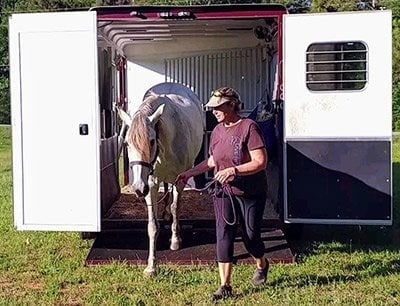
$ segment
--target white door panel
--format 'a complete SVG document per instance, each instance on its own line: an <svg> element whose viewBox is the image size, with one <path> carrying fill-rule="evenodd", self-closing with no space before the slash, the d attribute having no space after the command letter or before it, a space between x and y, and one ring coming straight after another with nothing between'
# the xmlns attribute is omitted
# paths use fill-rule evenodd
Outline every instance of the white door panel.
<svg viewBox="0 0 400 306"><path fill-rule="evenodd" d="M284 78L285 124L284 128L285 138L320 138L341 137L345 138L364 137L391 137L391 63L392 53L391 44L391 11L380 12L370 12L290 15L284 16ZM306 85L306 50L312 43L335 42L344 42L347 41L361 41L367 46L367 82L365 88L359 91L310 91Z"/></svg>
<svg viewBox="0 0 400 306"><path fill-rule="evenodd" d="M13 15L10 20L11 82L13 133L13 139L14 193L15 224L19 230L59 230L100 231L99 124L99 113L97 71L97 47L96 14L92 12L54 13ZM80 135L79 124L87 124L89 133L85 135Z"/></svg>
<svg viewBox="0 0 400 306"><path fill-rule="evenodd" d="M284 120L283 190L284 194L284 221L291 223L391 225L392 221L391 131L392 114L392 20L390 11L371 11L321 14L304 14L284 16L283 68Z"/></svg>

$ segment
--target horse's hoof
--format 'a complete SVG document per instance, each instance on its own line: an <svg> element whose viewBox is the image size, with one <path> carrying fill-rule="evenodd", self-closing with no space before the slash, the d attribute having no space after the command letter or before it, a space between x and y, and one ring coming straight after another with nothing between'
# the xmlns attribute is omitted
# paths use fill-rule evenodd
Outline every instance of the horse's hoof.
<svg viewBox="0 0 400 306"><path fill-rule="evenodd" d="M149 277L153 277L157 275L157 272L155 268L147 267L146 268L143 273L144 273L144 276Z"/></svg>
<svg viewBox="0 0 400 306"><path fill-rule="evenodd" d="M171 240L170 249L174 251L175 251L180 249L181 247L181 240L173 240L172 242Z"/></svg>

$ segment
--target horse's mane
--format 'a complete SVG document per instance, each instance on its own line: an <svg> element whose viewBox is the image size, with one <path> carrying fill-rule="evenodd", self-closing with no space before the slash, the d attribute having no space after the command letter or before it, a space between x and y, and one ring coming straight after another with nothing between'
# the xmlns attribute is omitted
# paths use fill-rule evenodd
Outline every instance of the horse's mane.
<svg viewBox="0 0 400 306"><path fill-rule="evenodd" d="M150 162L151 154L150 150L149 133L147 125L147 120L148 116L154 113L160 103L156 103L158 97L153 95L147 97L140 106L137 112L133 115L130 131L128 137L128 141L129 145L133 145L138 151L141 155L144 161Z"/></svg>

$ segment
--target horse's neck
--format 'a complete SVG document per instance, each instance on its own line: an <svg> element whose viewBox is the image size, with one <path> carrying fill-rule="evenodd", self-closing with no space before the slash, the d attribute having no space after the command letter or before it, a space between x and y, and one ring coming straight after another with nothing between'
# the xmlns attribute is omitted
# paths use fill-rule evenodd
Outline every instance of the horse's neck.
<svg viewBox="0 0 400 306"><path fill-rule="evenodd" d="M166 103L163 114L161 117L157 127L159 135L159 141L164 150L161 150L160 158L165 161L172 162L177 162L183 158L179 155L186 154L185 152L180 152L180 148L176 148L177 139L182 138L182 143L185 143L184 139L185 135L183 126L181 126L182 120L178 119L179 114L177 114L175 107L172 103Z"/></svg>

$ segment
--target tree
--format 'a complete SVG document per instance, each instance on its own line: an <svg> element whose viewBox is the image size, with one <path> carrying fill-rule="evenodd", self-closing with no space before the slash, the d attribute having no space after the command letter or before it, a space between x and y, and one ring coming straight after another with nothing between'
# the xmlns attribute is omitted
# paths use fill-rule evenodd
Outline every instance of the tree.
<svg viewBox="0 0 400 306"><path fill-rule="evenodd" d="M392 15L393 19L392 26L392 50L393 88L393 93L392 97L393 101L393 113L392 126L394 130L400 130L400 2L397 0L380 0L379 5L383 8L387 8L392 10Z"/></svg>
<svg viewBox="0 0 400 306"><path fill-rule="evenodd" d="M357 10L357 3L361 1L357 0L344 0L346 1L340 0L313 0L311 8L312 12L327 12L346 11L350 11Z"/></svg>
<svg viewBox="0 0 400 306"><path fill-rule="evenodd" d="M0 77L0 123L3 124L10 124L11 120L10 113L10 103L9 90L9 86L8 77Z"/></svg>
<svg viewBox="0 0 400 306"><path fill-rule="evenodd" d="M10 103L9 84L8 69L9 65L8 52L8 19L12 12L26 12L49 11L64 9L83 7L89 7L95 4L95 2L91 0L2 0L0 8L0 85L0 123L10 123L11 119L10 113Z"/></svg>
<svg viewBox="0 0 400 306"><path fill-rule="evenodd" d="M3 1L0 11L0 50L0 123L4 124L8 124L11 122L10 107L9 82L8 49L8 15L9 14L5 13L14 2L12 1Z"/></svg>
<svg viewBox="0 0 400 306"><path fill-rule="evenodd" d="M287 7L291 13L318 12L351 11L351 10L381 8L391 9L393 14L393 128L400 129L400 0L335 0L0 0L0 123L10 123L10 117L9 85L8 76L8 18L11 12L22 12L53 11L74 8L88 7L99 5L124 5L133 3L144 5L158 4L169 5L196 5L240 3L279 3Z"/></svg>

